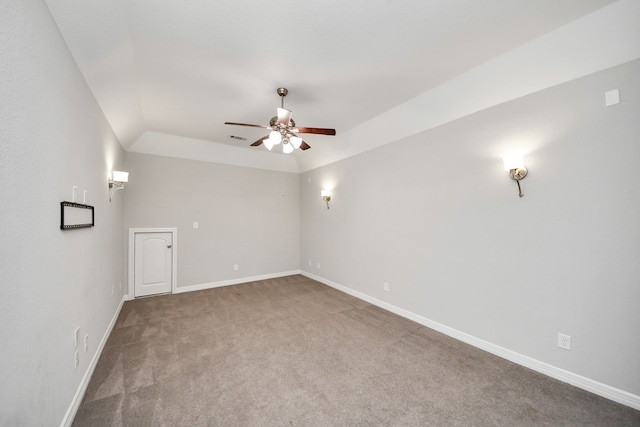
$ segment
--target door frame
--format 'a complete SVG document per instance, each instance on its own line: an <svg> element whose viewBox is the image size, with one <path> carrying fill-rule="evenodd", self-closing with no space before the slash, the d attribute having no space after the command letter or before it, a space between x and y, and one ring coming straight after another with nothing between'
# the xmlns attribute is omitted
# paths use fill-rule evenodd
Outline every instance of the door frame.
<svg viewBox="0 0 640 427"><path fill-rule="evenodd" d="M177 270L177 228L129 228L128 251L128 291L127 300L132 300L135 298L134 285L134 281L135 253L134 249L135 245L135 235L138 233L172 233L172 246L171 250L172 256L172 275L171 294L174 294L176 290Z"/></svg>

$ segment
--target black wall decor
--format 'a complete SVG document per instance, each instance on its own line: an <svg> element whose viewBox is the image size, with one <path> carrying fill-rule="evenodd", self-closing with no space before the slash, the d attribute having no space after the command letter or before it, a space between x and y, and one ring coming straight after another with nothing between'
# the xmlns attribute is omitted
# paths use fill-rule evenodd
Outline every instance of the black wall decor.
<svg viewBox="0 0 640 427"><path fill-rule="evenodd" d="M60 203L61 215L61 220L60 227L62 230L83 228L92 227L95 225L94 220L94 207L89 205L82 204L64 201Z"/></svg>

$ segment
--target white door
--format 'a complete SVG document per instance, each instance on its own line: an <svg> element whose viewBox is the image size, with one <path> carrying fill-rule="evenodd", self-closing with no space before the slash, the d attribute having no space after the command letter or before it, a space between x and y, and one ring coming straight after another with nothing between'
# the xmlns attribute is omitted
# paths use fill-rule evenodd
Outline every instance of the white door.
<svg viewBox="0 0 640 427"><path fill-rule="evenodd" d="M173 245L171 232L135 232L134 249L134 296L137 297L171 292L172 286Z"/></svg>

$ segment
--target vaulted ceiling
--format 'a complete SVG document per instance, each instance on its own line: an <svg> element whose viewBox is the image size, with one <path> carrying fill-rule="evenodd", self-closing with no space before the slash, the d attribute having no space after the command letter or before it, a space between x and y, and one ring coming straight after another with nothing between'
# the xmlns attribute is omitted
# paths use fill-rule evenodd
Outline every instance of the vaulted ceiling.
<svg viewBox="0 0 640 427"><path fill-rule="evenodd" d="M384 119L384 115L418 96L443 86L457 77L550 32L614 2L610 0L342 0L164 0L45 0L70 50L118 139L126 150L201 159L293 171L307 170L367 148L367 131L358 136L353 133L365 124L384 133L397 124ZM253 148L248 145L265 134L262 129L224 125L225 120L266 125L279 105L278 86L290 89L284 103L298 125L335 128L337 137L311 135L304 137L313 149L284 157L279 149L269 153L264 146ZM437 114L440 105L426 106L424 116ZM359 150L349 150L356 139ZM244 142L230 136L246 138Z"/></svg>

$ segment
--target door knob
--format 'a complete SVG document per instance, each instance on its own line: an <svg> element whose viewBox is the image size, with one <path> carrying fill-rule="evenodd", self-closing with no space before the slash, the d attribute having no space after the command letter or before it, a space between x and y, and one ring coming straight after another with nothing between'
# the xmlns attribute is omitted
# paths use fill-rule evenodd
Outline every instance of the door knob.
<svg viewBox="0 0 640 427"><path fill-rule="evenodd" d="M172 248L172 245L167 245L167 248Z"/></svg>

